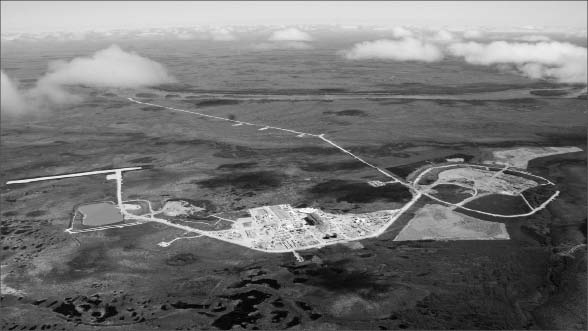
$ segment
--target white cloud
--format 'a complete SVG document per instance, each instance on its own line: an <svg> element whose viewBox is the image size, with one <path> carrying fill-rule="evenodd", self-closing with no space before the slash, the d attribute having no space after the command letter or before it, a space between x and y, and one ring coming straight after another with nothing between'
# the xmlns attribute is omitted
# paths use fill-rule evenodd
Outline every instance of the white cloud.
<svg viewBox="0 0 588 331"><path fill-rule="evenodd" d="M413 36L413 32L410 30L406 28L401 26L397 26L397 27L392 28L392 34L394 38L404 38L411 37Z"/></svg>
<svg viewBox="0 0 588 331"><path fill-rule="evenodd" d="M275 31L272 34L269 38L270 41L311 41L312 37L307 33L298 29L294 28L286 28L286 29Z"/></svg>
<svg viewBox="0 0 588 331"><path fill-rule="evenodd" d="M2 71L1 76L1 97L2 101L1 108L3 115L19 115L29 113L33 110L41 110L57 104L69 104L79 102L82 98L69 92L67 86L81 85L91 87L135 88L173 82L176 81L161 64L132 52L127 52L114 45L99 51L88 57L78 57L68 62L62 61L51 62L47 73L37 81L36 86L27 91L19 91L16 84Z"/></svg>
<svg viewBox="0 0 588 331"><path fill-rule="evenodd" d="M275 31L272 34L268 39L268 42L259 43L252 46L257 50L277 50L281 49L304 50L313 48L309 41L314 39L307 33L298 29L294 28L286 28L281 30Z"/></svg>
<svg viewBox="0 0 588 331"><path fill-rule="evenodd" d="M444 57L442 51L436 46L427 42L412 38L407 38L402 40L385 40L387 39L359 43L354 45L351 49L342 52L342 55L348 59L354 60L373 59L381 59L399 61L415 61L432 62L441 60Z"/></svg>
<svg viewBox="0 0 588 331"><path fill-rule="evenodd" d="M22 114L27 111L27 107L22 95L18 90L17 85L6 75L4 71L0 71L0 88L1 86L0 95L1 102L0 109L2 115L6 115L10 116Z"/></svg>
<svg viewBox="0 0 588 331"><path fill-rule="evenodd" d="M483 37L484 35L484 33L482 31L478 30L468 30L463 32L463 38L470 39L479 39Z"/></svg>
<svg viewBox="0 0 588 331"><path fill-rule="evenodd" d="M219 28L221 29L216 29L209 32L212 40L217 41L233 41L237 39L232 33L231 31L225 28Z"/></svg>
<svg viewBox="0 0 588 331"><path fill-rule="evenodd" d="M68 62L62 61L50 62L48 73L39 79L36 85L28 94L38 105L73 103L78 102L81 98L68 92L65 87L79 85L97 87L133 88L158 85L158 84L174 82L175 80L161 64L132 52L127 52L115 45L97 52L90 57L78 57Z"/></svg>
<svg viewBox="0 0 588 331"><path fill-rule="evenodd" d="M455 56L464 58L466 62L478 65L512 64L520 73L534 79L554 79L563 83L587 83L587 49L570 43L552 42L526 43L511 43L503 41L497 41L487 44L483 44L475 42L461 43L456 43L448 47L449 52Z"/></svg>
<svg viewBox="0 0 588 331"><path fill-rule="evenodd" d="M170 29L168 32L169 35L176 39L181 40L191 40L198 39L198 36L193 29L179 28L175 28L177 29Z"/></svg>
<svg viewBox="0 0 588 331"><path fill-rule="evenodd" d="M452 33L446 30L438 30L432 35L427 38L427 40L440 43L449 43L458 40L457 36L456 36Z"/></svg>
<svg viewBox="0 0 588 331"><path fill-rule="evenodd" d="M524 25L526 26L521 26L520 29L523 30L532 30L534 31L541 30L541 28L533 25Z"/></svg>
<svg viewBox="0 0 588 331"><path fill-rule="evenodd" d="M61 61L57 61L50 63L48 73L38 81L38 86L47 85L78 85L108 87L136 87L156 85L175 81L161 64L139 55L134 52L126 52L116 45L113 45L108 48L99 51L90 57L79 57L74 59L69 62Z"/></svg>

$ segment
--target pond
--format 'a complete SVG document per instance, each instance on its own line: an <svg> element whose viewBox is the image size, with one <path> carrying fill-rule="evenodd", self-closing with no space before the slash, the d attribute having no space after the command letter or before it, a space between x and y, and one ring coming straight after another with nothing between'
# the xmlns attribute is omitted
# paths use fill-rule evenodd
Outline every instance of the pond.
<svg viewBox="0 0 588 331"><path fill-rule="evenodd" d="M98 203L80 206L78 209L79 212L83 214L83 218L82 223L86 226L99 226L112 224L122 222L124 219L118 208L115 204L108 202L102 202Z"/></svg>

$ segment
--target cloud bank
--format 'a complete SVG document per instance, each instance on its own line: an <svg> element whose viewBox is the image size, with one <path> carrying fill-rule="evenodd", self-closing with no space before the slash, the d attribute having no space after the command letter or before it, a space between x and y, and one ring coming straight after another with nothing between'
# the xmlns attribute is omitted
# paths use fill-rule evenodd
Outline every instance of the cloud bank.
<svg viewBox="0 0 588 331"><path fill-rule="evenodd" d="M457 36L450 32L446 30L439 30L437 31L427 38L430 42L431 41L439 43L450 43L455 41L459 39Z"/></svg>
<svg viewBox="0 0 588 331"><path fill-rule="evenodd" d="M24 100L21 94L18 90L17 85L6 75L4 71L0 71L0 88L1 86L0 97L1 101L0 110L1 114L4 115L12 116L21 114L27 111L27 108Z"/></svg>
<svg viewBox="0 0 588 331"><path fill-rule="evenodd" d="M296 28L288 28L272 32L267 42L258 43L253 45L252 48L256 50L268 51L271 50L305 50L313 48L310 42L314 39L309 34Z"/></svg>
<svg viewBox="0 0 588 331"><path fill-rule="evenodd" d="M76 101L64 88L68 86L79 85L97 87L134 88L170 83L175 81L161 64L132 52L126 52L116 45L112 45L108 48L99 51L89 57L78 57L69 62L57 61L49 63L49 72L40 78L32 92L37 97L44 98L54 103L60 103Z"/></svg>
<svg viewBox="0 0 588 331"><path fill-rule="evenodd" d="M312 37L307 33L298 29L294 28L288 28L286 29L280 30L273 32L269 39L271 41L297 41L301 42L308 41L312 41Z"/></svg>
<svg viewBox="0 0 588 331"><path fill-rule="evenodd" d="M57 105L76 103L82 100L80 96L71 93L67 87L78 86L112 88L137 88L174 82L175 80L161 64L132 52L127 52L115 45L99 51L88 57L78 57L68 62L64 61L50 62L48 72L38 80L33 88L27 91L19 91L16 86L3 71L2 74L2 110L3 114L19 115L47 108Z"/></svg>
<svg viewBox="0 0 588 331"><path fill-rule="evenodd" d="M484 37L484 33L482 31L478 30L466 30L468 31L464 31L462 35L464 39L479 39L483 37Z"/></svg>
<svg viewBox="0 0 588 331"><path fill-rule="evenodd" d="M356 44L350 49L342 52L344 57L351 60L378 59L400 61L414 61L431 62L440 61L443 57L442 51L435 45L424 41L413 38L406 38L401 40L389 40L385 39L360 43Z"/></svg>
<svg viewBox="0 0 588 331"><path fill-rule="evenodd" d="M463 58L467 63L478 65L511 65L522 74L534 79L553 79L563 83L587 83L587 49L570 43L554 42L524 43L511 43L503 41L497 41L487 44L483 44L475 42L461 43L456 43L449 46L448 50L452 55Z"/></svg>
<svg viewBox="0 0 588 331"><path fill-rule="evenodd" d="M237 39L232 33L231 31L225 28L221 28L219 29L215 29L209 32L210 34L210 38L214 41L233 41Z"/></svg>
<svg viewBox="0 0 588 331"><path fill-rule="evenodd" d="M405 27L399 26L397 27L392 28L392 33L393 37L398 39L403 38L411 37L413 36L413 32Z"/></svg>
<svg viewBox="0 0 588 331"><path fill-rule="evenodd" d="M420 30L401 28L394 28L391 33L400 40L383 39L374 41L368 41L355 44L349 49L338 53L349 60L357 60L376 59L396 61L438 62L448 56L452 56L474 65L494 66L499 70L505 70L534 79L547 79L561 83L578 84L587 84L587 49L570 43L553 41L548 36L528 34L519 37L514 41L495 41L487 43L476 41L465 42L460 38L471 39L477 39L485 37L486 33L476 30L467 30L458 35L445 30Z"/></svg>

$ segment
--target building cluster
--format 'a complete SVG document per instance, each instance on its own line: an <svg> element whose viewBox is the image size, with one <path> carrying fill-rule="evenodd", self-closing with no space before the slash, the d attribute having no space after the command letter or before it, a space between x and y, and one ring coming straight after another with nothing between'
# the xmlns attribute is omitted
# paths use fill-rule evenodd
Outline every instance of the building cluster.
<svg viewBox="0 0 588 331"><path fill-rule="evenodd" d="M323 246L336 241L355 240L370 236L386 226L396 214L395 210L361 214L347 214L343 215L327 213L314 208L292 208L289 204L267 206L250 209L250 217L237 219L230 230L215 231L214 236L224 240L230 241L257 249L269 251L290 251Z"/></svg>

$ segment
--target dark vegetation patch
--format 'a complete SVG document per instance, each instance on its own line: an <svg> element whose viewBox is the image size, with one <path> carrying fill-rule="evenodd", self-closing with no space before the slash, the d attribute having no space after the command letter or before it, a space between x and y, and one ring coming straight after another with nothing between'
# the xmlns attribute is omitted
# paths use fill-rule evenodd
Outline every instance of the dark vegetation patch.
<svg viewBox="0 0 588 331"><path fill-rule="evenodd" d="M272 323L279 323L283 321L288 315L288 311L282 310L276 310L271 312L272 316Z"/></svg>
<svg viewBox="0 0 588 331"><path fill-rule="evenodd" d="M162 84L155 87L156 89L172 93L217 94L246 95L254 94L273 95L321 95L333 93L349 95L370 93L375 99L379 95L388 95L392 94L407 95L439 94L456 95L468 93L495 92L526 88L537 89L556 89L561 88L561 85L548 82L537 82L529 84L517 84L483 83L461 84L432 85L420 83L408 82L399 84L387 83L374 84L378 87L376 90L356 92L347 90L343 88L330 88L308 89L304 88L294 89L281 89L277 88L267 89L224 90L199 89L188 84L180 83Z"/></svg>
<svg viewBox="0 0 588 331"><path fill-rule="evenodd" d="M116 109L128 106L128 101L121 101L109 100L108 104L106 105L100 104L101 107L104 107L104 109Z"/></svg>
<svg viewBox="0 0 588 331"><path fill-rule="evenodd" d="M563 131L551 133L536 133L536 135L543 138L544 142L537 145L542 146L548 145L549 146L585 146L588 138L588 133L585 126L576 126L572 127L568 127ZM530 160L532 162L541 158Z"/></svg>
<svg viewBox="0 0 588 331"><path fill-rule="evenodd" d="M257 162L242 162L240 163L235 163L223 164L217 167L217 170L236 170L252 168L258 164Z"/></svg>
<svg viewBox="0 0 588 331"><path fill-rule="evenodd" d="M397 98L391 99L385 98L387 99L379 99L379 104L382 105L397 105L410 104L419 101L418 99L404 98Z"/></svg>
<svg viewBox="0 0 588 331"><path fill-rule="evenodd" d="M257 306L264 302L267 299L271 297L271 295L257 290L252 290L250 291L221 297L237 301L237 303L232 311L217 318L212 324L215 327L223 330L227 330L238 327L247 328L248 325L252 325L256 323L256 321L262 317L261 313L257 310Z"/></svg>
<svg viewBox="0 0 588 331"><path fill-rule="evenodd" d="M444 201L452 203L458 203L471 196L471 194L465 193L466 189L460 186L449 184L442 184L434 187L435 193L432 195Z"/></svg>
<svg viewBox="0 0 588 331"><path fill-rule="evenodd" d="M290 328L300 324L300 318L296 316L286 324L286 328Z"/></svg>
<svg viewBox="0 0 588 331"><path fill-rule="evenodd" d="M272 154L276 153L277 154L281 154L283 155L293 153L301 153L315 156L324 155L331 155L340 153L340 151L335 148L328 147L306 146L298 147L285 149L281 148L277 149L268 149L262 150L262 153Z"/></svg>
<svg viewBox="0 0 588 331"><path fill-rule="evenodd" d="M366 167L363 163L353 160L348 161L334 162L327 162L307 163L300 166L300 169L311 172L336 171L341 170L355 170L360 169Z"/></svg>
<svg viewBox="0 0 588 331"><path fill-rule="evenodd" d="M537 98L517 98L515 99L425 99L417 99L409 100L405 99L407 103L411 102L424 101L433 102L439 105L444 106L490 106L494 104L507 104L513 106L517 106L511 110L526 111L537 109L545 102Z"/></svg>
<svg viewBox="0 0 588 331"><path fill-rule="evenodd" d="M63 281L67 281L72 278L76 279L89 276L94 276L98 273L107 271L111 268L111 264L107 254L107 249L106 244L94 245L83 246L76 254L74 258L66 263L69 269L66 274L60 275Z"/></svg>
<svg viewBox="0 0 588 331"><path fill-rule="evenodd" d="M522 324L523 320L511 309L509 310L502 300L507 300L504 296L493 293L488 293L483 300L480 293L476 291L475 296L465 294L463 289L442 294L432 293L417 304L415 308L409 313L403 312L396 312L387 319L395 321L393 329L399 329L456 330L486 330L525 329L529 327ZM497 272L495 279L502 283L505 276Z"/></svg>
<svg viewBox="0 0 588 331"><path fill-rule="evenodd" d="M493 92L505 91L514 89L531 88L556 88L558 85L547 82L538 82L530 84L508 84L486 83L459 84L451 85L433 85L409 82L400 84L382 83L377 85L386 89L387 93L404 94L414 94L418 95L427 94L442 94L453 95L470 93Z"/></svg>
<svg viewBox="0 0 588 331"><path fill-rule="evenodd" d="M249 279L245 279L238 282L229 286L228 288L241 288L250 285L260 285L267 286L274 289L278 289L281 287L279 283L274 279L264 278L260 279L254 280Z"/></svg>
<svg viewBox="0 0 588 331"><path fill-rule="evenodd" d="M35 161L28 163L20 165L16 165L7 169L14 174L23 172L28 173L34 173L40 169L45 169L54 167L58 167L60 161L54 160L46 160L40 161L35 162ZM15 184L21 187L25 186L21 184ZM61 161L63 165L63 160L61 160ZM20 187L18 186L12 186L15 187Z"/></svg>
<svg viewBox="0 0 588 331"><path fill-rule="evenodd" d="M61 317L68 321L80 324L110 326L140 323L146 320L144 316L148 313L152 299L141 300L123 293L123 291L116 291L110 294L98 293L90 296L80 295L72 297L67 297L61 300L54 300L53 298L34 301L31 303L45 309L50 309ZM162 305L160 310L168 310L167 305ZM150 313L154 316L158 309L154 312ZM41 328L42 330L51 328Z"/></svg>
<svg viewBox="0 0 588 331"><path fill-rule="evenodd" d="M293 283L305 283L309 280L306 278L301 278L297 277L299 278L294 278L293 281Z"/></svg>
<svg viewBox="0 0 588 331"><path fill-rule="evenodd" d="M295 301L295 304L302 309L306 311L310 311L313 309L307 303L300 301Z"/></svg>
<svg viewBox="0 0 588 331"><path fill-rule="evenodd" d="M173 256L165 260L165 264L171 266L183 266L195 263L198 259L191 253L181 253Z"/></svg>
<svg viewBox="0 0 588 331"><path fill-rule="evenodd" d="M323 112L323 114L341 116L354 116L365 117L368 115L365 111L357 109L345 109L347 110L335 111L327 111Z"/></svg>
<svg viewBox="0 0 588 331"><path fill-rule="evenodd" d="M154 93L139 93L135 94L135 96L141 98L154 98L158 97L158 95Z"/></svg>
<svg viewBox="0 0 588 331"><path fill-rule="evenodd" d="M178 94L169 94L165 95L166 100L167 99L178 98L181 96Z"/></svg>
<svg viewBox="0 0 588 331"><path fill-rule="evenodd" d="M145 106L147 107L142 107L141 110L144 111L161 111L162 109L161 107L155 106Z"/></svg>
<svg viewBox="0 0 588 331"><path fill-rule="evenodd" d="M271 302L271 305L277 308L282 308L286 305L282 302L284 301L280 298L277 299Z"/></svg>
<svg viewBox="0 0 588 331"><path fill-rule="evenodd" d="M364 182L359 182L340 180L332 180L315 185L308 191L315 196L325 196L334 197L337 202L345 201L351 203L365 203L377 201L396 202L405 202L411 199L412 195L410 191L405 186L398 184L390 184L379 187L373 187Z"/></svg>
<svg viewBox="0 0 588 331"><path fill-rule="evenodd" d="M258 149L245 146L230 144L218 141L198 139L169 139L158 137L154 137L149 139L148 143L157 146L166 146L170 145L187 146L205 146L216 151L213 156L221 158L232 158L243 159L252 158L261 155L271 155L276 157L298 153L316 156L325 155L332 155L341 153L337 149L324 146L305 146L290 148L268 148Z"/></svg>
<svg viewBox="0 0 588 331"><path fill-rule="evenodd" d="M139 157L141 158L136 158L129 161L129 162L134 163L150 163L156 160L156 158L152 157Z"/></svg>
<svg viewBox="0 0 588 331"><path fill-rule="evenodd" d="M522 193L525 198L533 208L536 208L549 199L554 193L554 186L550 185L541 185L534 187L530 188L522 192Z"/></svg>
<svg viewBox="0 0 588 331"><path fill-rule="evenodd" d="M192 183L197 184L207 188L223 188L230 187L242 190L263 190L271 188L279 187L282 183L284 181L285 175L278 172L270 171L257 171L253 172L235 173L217 176L209 179L194 182Z"/></svg>
<svg viewBox="0 0 588 331"><path fill-rule="evenodd" d="M321 317L322 317L322 315L317 313L314 313L313 308L308 304L304 302L300 301L295 301L295 304L299 307L306 312L311 320L315 320Z"/></svg>
<svg viewBox="0 0 588 331"><path fill-rule="evenodd" d="M492 100L462 100L442 99L431 99L431 101L443 106L457 106L462 105L479 106L483 106L487 104L488 102L492 102Z"/></svg>
<svg viewBox="0 0 588 331"><path fill-rule="evenodd" d="M365 271L356 270L352 270L345 265L346 261L338 261L333 263L321 265L312 265L302 270L309 279L307 285L322 287L330 291L341 292L358 292L362 293L369 292L382 292L387 290L389 286L378 281L376 276Z"/></svg>
<svg viewBox="0 0 588 331"><path fill-rule="evenodd" d="M10 217L18 215L18 212L16 211L7 211L9 212L4 212L2 215L6 217Z"/></svg>
<svg viewBox="0 0 588 331"><path fill-rule="evenodd" d="M567 90L558 89L554 89L546 90L548 89L544 90L534 90L530 91L530 94L534 95L550 97L564 96L568 94L570 92Z"/></svg>
<svg viewBox="0 0 588 331"><path fill-rule="evenodd" d="M191 92L194 88L189 85L190 84L182 83L164 83L166 84L161 84L154 87L155 88L162 91L171 92Z"/></svg>
<svg viewBox="0 0 588 331"><path fill-rule="evenodd" d="M82 314L78 312L75 305L73 303L69 302L62 302L60 305L53 309L53 311L68 318L73 318L82 316L80 315Z"/></svg>
<svg viewBox="0 0 588 331"><path fill-rule="evenodd" d="M47 212L43 210L37 210L29 212L25 215L28 217L37 217L45 215Z"/></svg>
<svg viewBox="0 0 588 331"><path fill-rule="evenodd" d="M344 93L348 91L344 88L321 88L317 90L321 91L319 92L330 93Z"/></svg>
<svg viewBox="0 0 588 331"><path fill-rule="evenodd" d="M211 306L210 305L206 304L199 304L187 303L180 301L178 301L178 302L170 304L173 308L180 309L207 309Z"/></svg>
<svg viewBox="0 0 588 331"><path fill-rule="evenodd" d="M202 100L184 99L184 102L189 103L195 105L199 107L211 107L216 106L235 105L241 103L241 101L240 100L228 99L212 99Z"/></svg>
<svg viewBox="0 0 588 331"><path fill-rule="evenodd" d="M430 147L447 148L460 149L461 146L465 146L465 143L458 144L452 143L445 143L436 141L410 142L402 141L400 142L388 143L380 145L362 146L353 146L347 147L350 151L357 154L362 155L378 156L379 157L384 156L395 155L399 153L407 153L402 151L408 148L415 147L432 146Z"/></svg>
<svg viewBox="0 0 588 331"><path fill-rule="evenodd" d="M530 172L535 173L539 173L545 176L550 177L549 168L564 169L570 167L586 167L587 161L585 152L581 151L582 152L569 153L556 155L552 155L533 159L529 161L527 169ZM556 180L560 179L563 181L568 178L562 178L562 175L551 174Z"/></svg>
<svg viewBox="0 0 588 331"><path fill-rule="evenodd" d="M471 209L492 213L504 215L521 214L529 212L530 210L520 196L512 196L495 194L491 194L474 200L467 203L464 206Z"/></svg>
<svg viewBox="0 0 588 331"><path fill-rule="evenodd" d="M526 105L538 105L545 104L545 102L539 99L535 98L518 98L514 99L503 99L487 101L490 102L501 104L505 104Z"/></svg>

